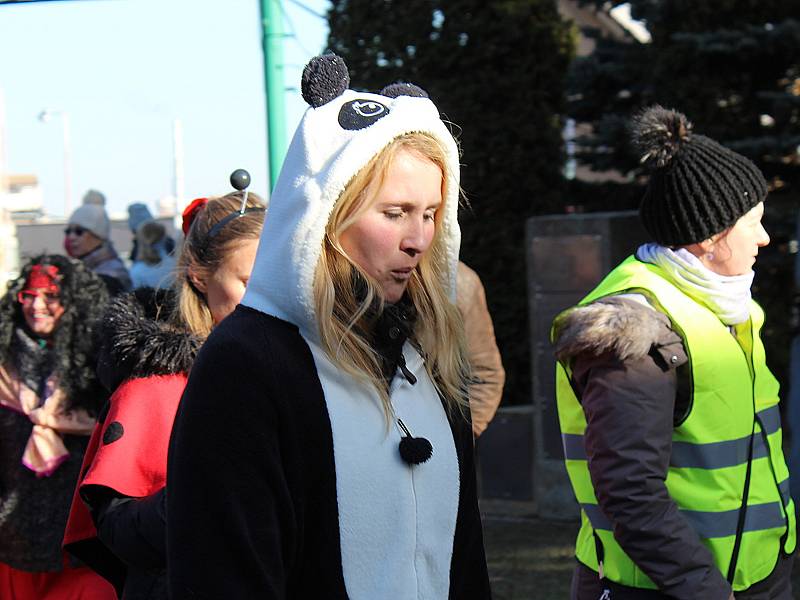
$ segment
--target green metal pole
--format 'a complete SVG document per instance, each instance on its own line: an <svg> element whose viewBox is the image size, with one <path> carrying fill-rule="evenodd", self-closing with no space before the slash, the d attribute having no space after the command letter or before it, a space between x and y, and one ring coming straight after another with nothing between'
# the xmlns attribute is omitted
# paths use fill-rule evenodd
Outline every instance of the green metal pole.
<svg viewBox="0 0 800 600"><path fill-rule="evenodd" d="M274 188L286 151L284 94L285 90L283 55L283 32L282 9L280 5L280 0L260 0L263 34L262 40L264 57L264 68L267 103L268 145L269 163L270 190Z"/></svg>

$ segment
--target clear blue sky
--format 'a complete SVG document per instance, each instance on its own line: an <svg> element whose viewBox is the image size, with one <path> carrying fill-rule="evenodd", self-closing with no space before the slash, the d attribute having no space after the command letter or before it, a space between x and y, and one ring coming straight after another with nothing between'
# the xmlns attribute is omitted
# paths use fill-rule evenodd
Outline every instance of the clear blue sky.
<svg viewBox="0 0 800 600"><path fill-rule="evenodd" d="M36 118L43 108L61 109L70 115L72 142L73 209L89 187L106 193L110 213L123 212L130 202L145 202L154 210L157 199L172 192L172 121L179 117L183 122L185 155L185 189L187 198L227 193L229 173L240 166L249 170L253 181L251 189L263 195L267 192L266 124L259 0L77 0L73 1L0 5L0 89L5 99L6 145L9 172L37 174L44 191L45 210L52 214L63 214L62 126L59 117L45 124ZM281 0L285 13L286 135L289 139L306 106L299 95L300 73L307 60L324 49L328 24L289 0ZM322 15L328 8L327 0L297 0Z"/></svg>

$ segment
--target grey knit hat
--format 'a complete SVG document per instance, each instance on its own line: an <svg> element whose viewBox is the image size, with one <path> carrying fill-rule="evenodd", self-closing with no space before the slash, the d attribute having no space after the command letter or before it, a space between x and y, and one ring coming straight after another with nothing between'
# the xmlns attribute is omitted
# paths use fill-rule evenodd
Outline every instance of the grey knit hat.
<svg viewBox="0 0 800 600"><path fill-rule="evenodd" d="M110 235L110 223L109 218L103 206L91 203L82 205L71 214L68 220L68 225L78 225L89 231L102 240L107 240Z"/></svg>
<svg viewBox="0 0 800 600"><path fill-rule="evenodd" d="M735 224L738 219L767 196L767 184L761 172L750 160L709 138L692 132L692 125L682 113L656 105L643 111L633 121L633 141L650 173L648 185L639 210L643 225L655 242L665 246L681 246L699 242L725 230Z"/></svg>

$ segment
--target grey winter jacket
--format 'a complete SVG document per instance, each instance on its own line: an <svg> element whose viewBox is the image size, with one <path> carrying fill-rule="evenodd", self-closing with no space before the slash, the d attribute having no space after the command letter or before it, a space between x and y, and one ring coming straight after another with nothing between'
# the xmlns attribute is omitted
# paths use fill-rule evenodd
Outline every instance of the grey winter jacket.
<svg viewBox="0 0 800 600"><path fill-rule="evenodd" d="M557 358L571 366L574 386L587 420L585 447L590 475L600 508L613 525L615 538L628 555L659 587L666 598L728 600L731 588L715 564L713 558L670 497L665 484L670 458L673 427L687 416L690 403L687 375L688 357L680 336L672 330L668 317L649 306L640 295L604 299L566 312L556 323L555 349Z"/></svg>

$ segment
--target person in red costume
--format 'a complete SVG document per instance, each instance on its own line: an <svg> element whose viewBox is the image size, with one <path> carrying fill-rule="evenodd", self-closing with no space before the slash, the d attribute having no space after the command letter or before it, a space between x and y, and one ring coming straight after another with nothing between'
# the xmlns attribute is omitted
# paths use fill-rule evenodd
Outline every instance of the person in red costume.
<svg viewBox="0 0 800 600"><path fill-rule="evenodd" d="M114 589L87 567L75 565L61 549L61 539L68 516L71 496L98 409L106 397L95 375L95 329L108 298L106 288L101 279L78 261L56 255L46 255L31 259L0 301L0 598L18 600L110 600L114 598Z"/></svg>
<svg viewBox="0 0 800 600"><path fill-rule="evenodd" d="M233 310L245 292L264 218L264 202L255 195L236 192L219 198L194 200L184 212L184 242L178 264L177 293L143 288L114 300L102 323L103 344L98 369L102 383L114 393L94 432L84 461L83 474L76 491L64 542L66 549L113 583L120 597L126 600L167 599L165 582L166 558L165 496L167 447L174 417L195 355L212 328Z"/></svg>

